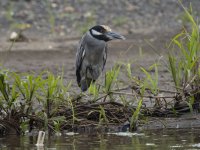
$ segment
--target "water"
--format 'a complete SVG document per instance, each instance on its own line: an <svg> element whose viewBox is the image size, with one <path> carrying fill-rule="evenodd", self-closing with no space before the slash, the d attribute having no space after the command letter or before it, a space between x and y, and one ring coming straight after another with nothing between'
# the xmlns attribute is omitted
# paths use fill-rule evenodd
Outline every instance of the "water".
<svg viewBox="0 0 200 150"><path fill-rule="evenodd" d="M90 135L86 134L66 135L60 137L56 136L48 138L46 136L45 142L45 146L41 148L36 148L35 144L37 140L37 137L27 136L7 136L0 139L0 150L8 150L12 149L17 150L132 150L136 149L137 150L141 150L145 149L152 150L156 149L161 150L170 149L174 150L179 149L188 149L193 150L200 149L200 129L173 129L169 130L154 130L138 134L134 133L133 134L119 133L118 135L112 134L98 134Z"/></svg>

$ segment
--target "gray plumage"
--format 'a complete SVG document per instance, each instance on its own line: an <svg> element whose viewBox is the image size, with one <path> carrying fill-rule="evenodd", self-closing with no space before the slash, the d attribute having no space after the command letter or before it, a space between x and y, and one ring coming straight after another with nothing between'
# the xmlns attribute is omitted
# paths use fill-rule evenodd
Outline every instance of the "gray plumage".
<svg viewBox="0 0 200 150"><path fill-rule="evenodd" d="M100 75L104 68L107 57L107 43L104 41L103 40L101 41L97 39L94 39L88 31L82 38L80 42L77 51L76 58L76 70L77 82L80 87L81 87L82 91L86 91L90 85L92 81L95 81L99 76Z"/></svg>
<svg viewBox="0 0 200 150"><path fill-rule="evenodd" d="M104 68L106 62L107 56L107 42L113 39L124 39L124 37L116 33L112 32L110 28L106 26L102 25L98 25L93 27L87 32L86 32L80 41L77 49L76 58L76 72L77 82L82 91L86 91L89 87L91 83L91 82L95 82L100 75Z"/></svg>

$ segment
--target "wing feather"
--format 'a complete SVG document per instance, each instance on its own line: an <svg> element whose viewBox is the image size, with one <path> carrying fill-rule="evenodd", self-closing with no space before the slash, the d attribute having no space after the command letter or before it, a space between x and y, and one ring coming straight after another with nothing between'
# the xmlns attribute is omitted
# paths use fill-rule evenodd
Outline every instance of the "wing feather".
<svg viewBox="0 0 200 150"><path fill-rule="evenodd" d="M107 44L106 44L103 56L103 63L102 72L104 68L107 60Z"/></svg>
<svg viewBox="0 0 200 150"><path fill-rule="evenodd" d="M77 49L76 58L76 72L77 82L80 87L81 85L80 86L81 79L81 74L80 73L83 60L85 56L84 41L84 36L83 36L79 43L79 45Z"/></svg>

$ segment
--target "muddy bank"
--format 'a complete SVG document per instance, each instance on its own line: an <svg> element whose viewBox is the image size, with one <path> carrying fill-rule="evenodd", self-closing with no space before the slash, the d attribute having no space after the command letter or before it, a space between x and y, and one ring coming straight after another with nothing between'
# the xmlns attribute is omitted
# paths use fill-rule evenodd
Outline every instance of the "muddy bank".
<svg viewBox="0 0 200 150"><path fill-rule="evenodd" d="M38 72L45 69L49 69L53 71L59 70L59 68L63 67L65 72L65 78L68 80L74 78L75 65L74 64L75 61L76 47L80 38L70 40L66 38L53 37L49 39L33 39L29 38L32 39L28 42L20 42L14 43L13 47L9 50L11 43L2 39L0 44L1 62L6 68L16 71L23 72L28 72L33 71ZM165 48L166 43L169 43L170 39L178 30L174 32L158 33L156 32L152 34L143 34L127 35L127 40L123 41L114 41L108 44L109 45L108 56L106 67L106 71L107 70L112 67L115 63L120 61L133 63L133 70L138 70L138 66L148 66L153 63L161 57L154 51L164 56L168 52ZM146 41L150 42L155 48L155 50L151 48L149 44Z"/></svg>

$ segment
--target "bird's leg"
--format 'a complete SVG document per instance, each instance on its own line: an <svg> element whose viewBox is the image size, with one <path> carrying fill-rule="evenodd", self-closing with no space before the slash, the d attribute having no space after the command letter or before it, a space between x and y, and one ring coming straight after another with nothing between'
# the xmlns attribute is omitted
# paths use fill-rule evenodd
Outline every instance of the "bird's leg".
<svg viewBox="0 0 200 150"><path fill-rule="evenodd" d="M82 81L83 85L82 83L83 87L81 88L85 89L86 87L89 88L90 84L92 81L92 80L89 76L88 78L88 73L92 74L91 73L90 71L91 69L90 68L92 67L88 66L86 67L85 76L83 82Z"/></svg>

